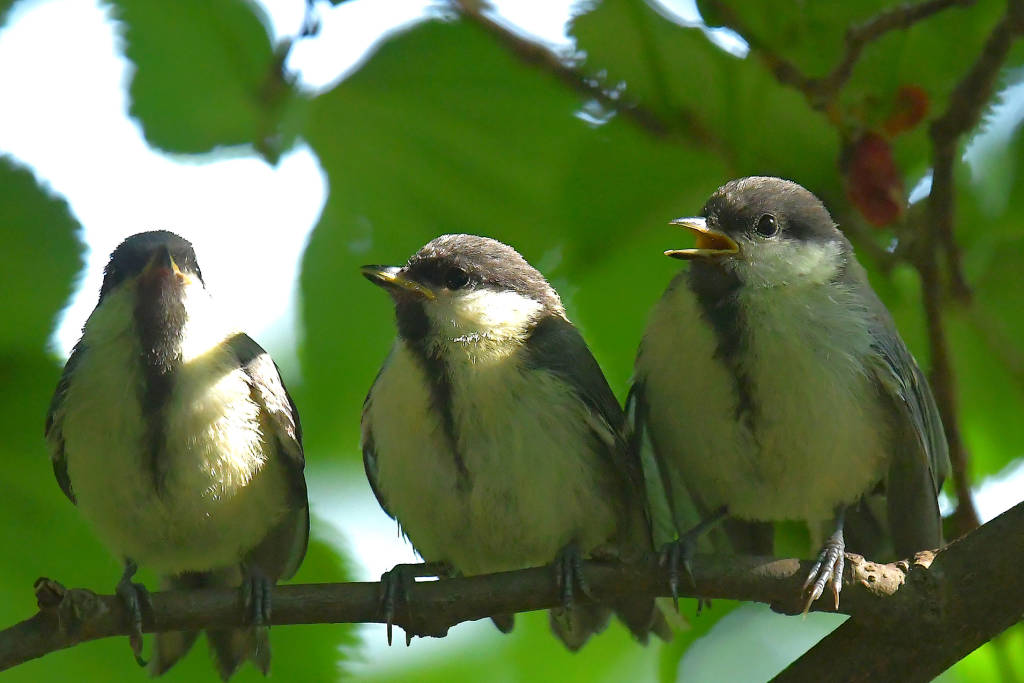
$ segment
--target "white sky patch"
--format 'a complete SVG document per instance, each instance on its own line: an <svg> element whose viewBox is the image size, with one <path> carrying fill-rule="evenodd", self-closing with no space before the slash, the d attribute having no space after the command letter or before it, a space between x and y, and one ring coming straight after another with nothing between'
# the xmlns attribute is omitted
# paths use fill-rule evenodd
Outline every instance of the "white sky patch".
<svg viewBox="0 0 1024 683"><path fill-rule="evenodd" d="M683 26L700 28L711 42L723 50L737 57L745 58L749 51L749 47L744 39L737 33L731 29L719 27L715 28L710 28L705 25L701 16L695 0L651 0L651 5L667 18Z"/></svg>
<svg viewBox="0 0 1024 683"><path fill-rule="evenodd" d="M293 46L286 64L287 68L298 75L301 84L317 92L327 90L358 68L380 42L393 32L422 20L435 10L437 3L430 0L349 0L333 7L324 2L317 3L316 11L321 23L319 34L298 40ZM301 25L305 3L301 0L263 0L262 4L270 16L276 31L280 37L296 35Z"/></svg>

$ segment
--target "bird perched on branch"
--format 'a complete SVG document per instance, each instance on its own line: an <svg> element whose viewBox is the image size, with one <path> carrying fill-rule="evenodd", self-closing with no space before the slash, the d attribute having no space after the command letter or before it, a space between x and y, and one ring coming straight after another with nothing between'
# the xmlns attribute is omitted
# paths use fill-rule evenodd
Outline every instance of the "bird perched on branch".
<svg viewBox="0 0 1024 683"><path fill-rule="evenodd" d="M801 186L779 178L749 177L726 183L709 198L700 217L671 221L697 235L696 248L666 251L667 256L691 261L690 269L677 275L653 310L637 357L631 405L639 433L650 445L683 541L695 515L708 520L719 509L730 517L723 527L730 548L738 553L771 554L772 526L763 523L794 519L809 524L812 539L824 540L817 564L805 584L807 608L829 585L838 608L845 547L864 554L894 552L903 557L941 544L941 521L936 497L949 464L941 420L926 380L899 335L888 312L872 289L845 236L839 231L822 202Z"/></svg>
<svg viewBox="0 0 1024 683"><path fill-rule="evenodd" d="M587 590L579 565L583 556L641 560L652 550L639 465L626 448L623 413L583 338L567 318L557 292L513 248L491 239L469 235L444 235L423 246L403 267L365 266L362 274L388 291L395 304L398 336L365 401L362 422L362 444L366 474L382 508L394 518L429 566L401 565L384 577L387 616L412 576L448 572L472 575L556 563L565 608L552 611L552 628L569 648L575 650L607 623L608 609L597 605L573 605L573 589ZM666 625L649 598L612 605L635 635L644 640L653 628L667 638ZM511 615L494 615L500 629L512 628Z"/></svg>
<svg viewBox="0 0 1024 683"><path fill-rule="evenodd" d="M133 617L132 648L141 664L141 624L149 595L132 577L140 565L160 573L167 588L239 586L251 620L250 629L207 629L207 636L219 673L226 680L247 657L266 674L270 659L267 628L273 583L294 574L306 552L309 522L299 417L270 356L253 340L229 325L208 294L191 243L171 232L153 231L130 236L114 250L106 267L100 296L66 365L46 418L46 435L58 484L126 567L116 590ZM157 633L150 671L160 675L189 650L198 633Z"/></svg>

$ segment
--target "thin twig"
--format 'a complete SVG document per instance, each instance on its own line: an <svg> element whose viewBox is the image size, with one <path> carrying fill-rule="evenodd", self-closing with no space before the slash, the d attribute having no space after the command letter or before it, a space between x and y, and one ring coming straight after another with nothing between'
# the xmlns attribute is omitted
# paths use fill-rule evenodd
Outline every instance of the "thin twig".
<svg viewBox="0 0 1024 683"><path fill-rule="evenodd" d="M793 87L803 93L812 107L818 110L827 110L835 100L839 92L849 79L865 47L891 31L906 29L950 7L971 5L976 0L926 0L917 4L904 5L885 10L866 21L848 28L845 35L845 51L837 65L825 76L811 77L802 72L795 64L775 52L761 41L730 6L718 0L709 2L724 25L742 36L754 54L766 64L780 83Z"/></svg>
<svg viewBox="0 0 1024 683"><path fill-rule="evenodd" d="M954 295L966 297L969 291L960 262L960 252L954 236L955 190L954 169L962 136L977 125L986 104L992 97L1000 70L1013 43L1024 31L1024 2L1011 0L1006 12L991 32L978 58L952 92L947 110L932 123L929 130L933 148L933 175L928 207L928 219L923 226L928 237L918 251L916 265L921 277L931 352L932 385L944 425L949 446L953 480L959 503L956 515L958 532L963 533L977 527L980 521L972 499L968 463L969 457L960 435L954 374L942 317L943 289L938 264L938 249L945 251Z"/></svg>
<svg viewBox="0 0 1024 683"><path fill-rule="evenodd" d="M961 266L960 251L955 242L954 227L954 165L959 159L957 154L961 137L978 125L984 110L994 94L1001 68L1013 43L1024 31L1024 11L1019 0L1011 0L1006 13L991 32L977 60L951 93L947 110L931 124L930 134L934 151L932 188L930 198L933 207L931 219L932 234L945 251L953 295L965 299L969 296L969 289Z"/></svg>
<svg viewBox="0 0 1024 683"><path fill-rule="evenodd" d="M598 102L607 109L621 115L649 134L661 138L678 136L693 144L713 150L728 157L728 146L695 116L688 112L680 110L672 111L677 120L669 122L639 102L630 99L620 91L606 89L598 79L588 75L574 67L565 59L542 45L524 38L487 16L479 5L468 0L452 0L452 5L462 17L483 29L518 58L524 62L548 72L571 89Z"/></svg>

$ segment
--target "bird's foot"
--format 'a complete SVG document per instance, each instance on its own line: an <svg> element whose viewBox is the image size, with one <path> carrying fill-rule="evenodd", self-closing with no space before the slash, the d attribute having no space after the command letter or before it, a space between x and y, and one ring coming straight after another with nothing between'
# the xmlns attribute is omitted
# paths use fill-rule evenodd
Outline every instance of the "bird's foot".
<svg viewBox="0 0 1024 683"><path fill-rule="evenodd" d="M840 528L826 541L802 588L804 595L809 593L802 613L806 615L812 605L823 593L826 586L830 585L834 600L834 608L838 611L843 577L845 544L842 531Z"/></svg>
<svg viewBox="0 0 1024 683"><path fill-rule="evenodd" d="M240 588L244 610L254 627L268 627L271 619L271 597L274 583L259 567L247 564L244 568L244 575Z"/></svg>
<svg viewBox="0 0 1024 683"><path fill-rule="evenodd" d="M142 633L143 608L152 611L152 605L149 593L143 584L130 581L137 570L137 564L129 559L126 563L124 572L116 588L116 594L125 606L131 618L129 641L132 651L137 663L143 667L148 664L142 657L142 646L143 642Z"/></svg>
<svg viewBox="0 0 1024 683"><path fill-rule="evenodd" d="M386 625L388 646L392 645L395 608L396 603L400 601L405 603L407 613L411 620L411 608L409 602L412 587L416 578L425 577L445 578L452 576L454 572L451 566L444 562L427 562L418 564L399 564L380 576L380 608L383 620ZM412 634L406 629L406 645L411 644Z"/></svg>
<svg viewBox="0 0 1024 683"><path fill-rule="evenodd" d="M572 610L574 604L576 590L592 601L594 600L592 593L582 567L582 554L576 542L571 542L558 553L553 563L556 574L556 582L561 594L562 607L567 611Z"/></svg>
<svg viewBox="0 0 1024 683"><path fill-rule="evenodd" d="M696 552L698 539L727 515L727 509L723 507L682 535L676 540L665 544L660 552L659 563L663 566L667 566L669 574L669 585L675 609L678 613L678 588L681 573L685 576L689 585L696 590L696 584L692 571L692 559ZM711 607L711 600L698 597L697 612L698 616L704 607Z"/></svg>

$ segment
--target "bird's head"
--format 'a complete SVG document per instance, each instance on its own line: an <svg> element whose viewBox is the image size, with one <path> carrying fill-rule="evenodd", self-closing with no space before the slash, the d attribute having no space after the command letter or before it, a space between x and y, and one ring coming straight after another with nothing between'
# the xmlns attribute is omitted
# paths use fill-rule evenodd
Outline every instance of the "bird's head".
<svg viewBox="0 0 1024 683"><path fill-rule="evenodd" d="M537 321L548 314L564 317L564 310L557 294L540 273L526 262L515 249L493 239L465 234L451 234L436 238L417 251L404 266L363 266L362 273L370 281L388 290L395 303L399 333L403 338L448 347L503 344L512 345L524 339Z"/></svg>
<svg viewBox="0 0 1024 683"><path fill-rule="evenodd" d="M796 183L774 177L748 177L729 182L717 190L706 203L699 217L675 219L670 223L691 230L697 237L696 248L667 250L665 254L669 257L694 261L696 271L713 277L715 270L730 271L746 285L756 287L772 287L802 283L823 283L834 279L849 257L850 246L819 199Z"/></svg>
<svg viewBox="0 0 1024 683"><path fill-rule="evenodd" d="M189 286L203 286L202 276L191 242L171 232L162 230L139 233L127 238L113 251L104 272L104 277L100 295L101 302L107 297L116 293L129 290L133 291L140 301L155 306L166 305L175 300L180 300Z"/></svg>

